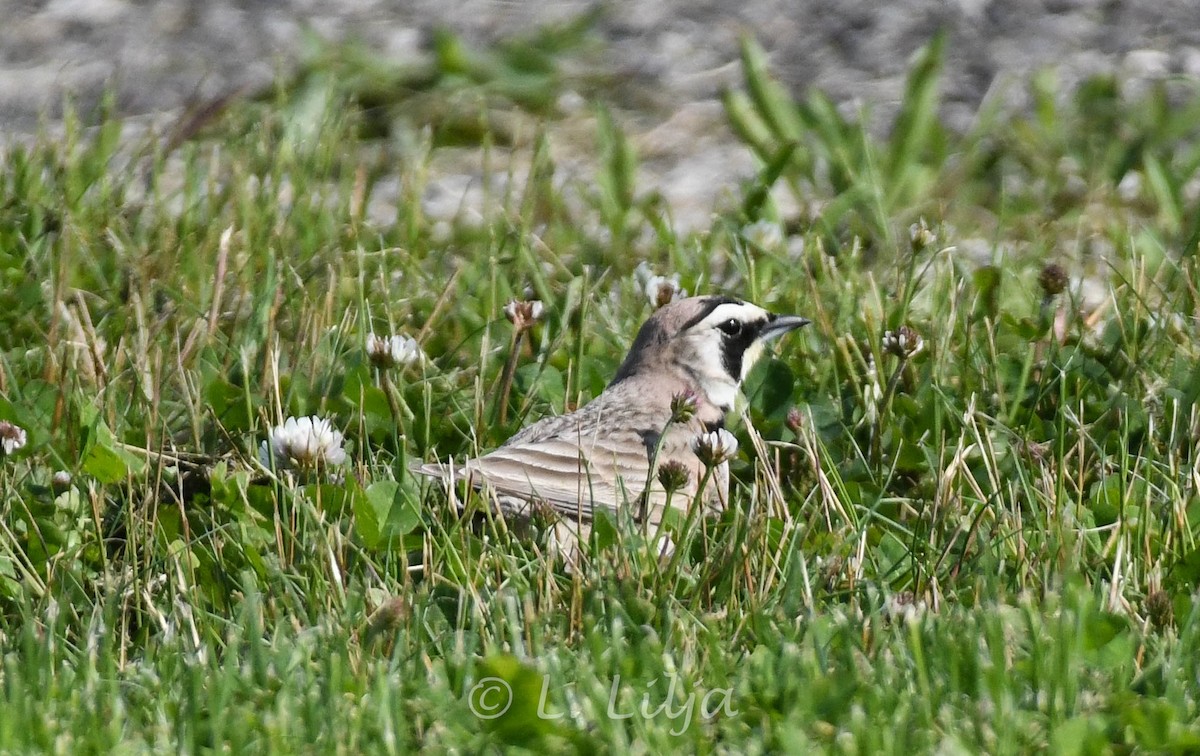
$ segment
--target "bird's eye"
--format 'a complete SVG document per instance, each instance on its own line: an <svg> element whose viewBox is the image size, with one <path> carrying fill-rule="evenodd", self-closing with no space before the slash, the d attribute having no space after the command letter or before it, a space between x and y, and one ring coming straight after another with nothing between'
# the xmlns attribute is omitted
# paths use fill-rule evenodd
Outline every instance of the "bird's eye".
<svg viewBox="0 0 1200 756"><path fill-rule="evenodd" d="M742 322L732 318L718 325L718 328L726 334L730 336L737 336L742 330Z"/></svg>

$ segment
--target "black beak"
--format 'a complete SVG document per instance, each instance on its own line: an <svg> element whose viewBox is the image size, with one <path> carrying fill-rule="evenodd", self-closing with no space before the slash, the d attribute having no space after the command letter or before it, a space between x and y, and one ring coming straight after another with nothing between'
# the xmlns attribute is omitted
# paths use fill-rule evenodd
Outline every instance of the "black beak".
<svg viewBox="0 0 1200 756"><path fill-rule="evenodd" d="M811 321L803 317L783 315L772 315L771 317L761 330L759 337L763 340L770 340L809 324Z"/></svg>

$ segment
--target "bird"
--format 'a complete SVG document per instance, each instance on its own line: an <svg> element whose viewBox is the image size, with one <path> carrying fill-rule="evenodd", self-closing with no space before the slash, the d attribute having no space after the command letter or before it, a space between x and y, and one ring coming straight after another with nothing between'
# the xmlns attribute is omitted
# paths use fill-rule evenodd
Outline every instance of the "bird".
<svg viewBox="0 0 1200 756"><path fill-rule="evenodd" d="M804 317L774 314L757 305L728 296L710 295L681 298L660 308L642 325L629 351L608 386L590 402L568 414L547 417L525 427L494 450L456 465L449 463L420 463L412 469L449 485L464 478L487 495L502 514L526 517L545 507L557 516L551 548L577 561L579 541L585 540L598 511L628 511L644 526L659 526L668 508L689 511L702 480L707 481L697 503L707 515L724 511L728 502L728 461L705 456L704 439L717 443L734 408L742 383L768 343L811 322ZM687 474L680 487L668 494L658 472L667 463Z"/></svg>

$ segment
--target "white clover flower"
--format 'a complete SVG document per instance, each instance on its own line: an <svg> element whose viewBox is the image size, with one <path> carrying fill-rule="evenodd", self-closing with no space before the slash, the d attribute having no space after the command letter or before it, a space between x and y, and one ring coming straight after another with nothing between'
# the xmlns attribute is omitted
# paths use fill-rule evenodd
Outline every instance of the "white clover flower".
<svg viewBox="0 0 1200 756"><path fill-rule="evenodd" d="M881 608L881 613L883 617L892 622L901 621L910 624L919 622L928 611L928 606L924 600L916 597L910 592L903 592L888 596Z"/></svg>
<svg viewBox="0 0 1200 756"><path fill-rule="evenodd" d="M425 356L420 347L413 338L399 335L385 336L381 337L372 332L368 334L366 341L366 351L371 362L378 367L385 369L398 366L405 367L424 360Z"/></svg>
<svg viewBox="0 0 1200 756"><path fill-rule="evenodd" d="M924 217L920 217L919 222L910 225L909 230L910 240L912 247L915 251L920 251L937 243L937 235L928 225Z"/></svg>
<svg viewBox="0 0 1200 756"><path fill-rule="evenodd" d="M65 490L72 484L72 477L70 472L64 470L54 471L51 480L51 485L53 489L57 491Z"/></svg>
<svg viewBox="0 0 1200 756"><path fill-rule="evenodd" d="M1142 174L1138 171L1134 170L1126 173L1122 178L1116 188L1116 192L1121 200L1127 203L1131 203L1137 201L1142 194L1143 180Z"/></svg>
<svg viewBox="0 0 1200 756"><path fill-rule="evenodd" d="M650 278L654 276L654 273L647 261L643 260L635 267L634 275L639 287L644 289L646 284Z"/></svg>
<svg viewBox="0 0 1200 756"><path fill-rule="evenodd" d="M522 301L512 300L504 307L503 311L507 319L520 331L527 330L543 318L545 310L542 300L526 300Z"/></svg>
<svg viewBox="0 0 1200 756"><path fill-rule="evenodd" d="M745 240L758 247L765 250L774 250L780 247L784 240L783 232L779 224L768 220L760 220L743 228L741 234Z"/></svg>
<svg viewBox="0 0 1200 756"><path fill-rule="evenodd" d="M905 359L913 357L922 350L924 345L923 338L913 329L908 326L902 326L896 331L886 331L882 340L882 348L886 352Z"/></svg>
<svg viewBox="0 0 1200 756"><path fill-rule="evenodd" d="M713 467L726 462L734 457L738 450L738 442L735 436L723 427L719 429L699 434L693 441L692 446L693 450L706 467Z"/></svg>
<svg viewBox="0 0 1200 756"><path fill-rule="evenodd" d="M27 435L25 430L8 421L0 420L0 447L5 455L9 455L25 446L27 442Z"/></svg>
<svg viewBox="0 0 1200 756"><path fill-rule="evenodd" d="M1181 193L1183 198L1188 205L1193 204L1200 199L1200 176L1194 175L1188 179L1181 188Z"/></svg>
<svg viewBox="0 0 1200 756"><path fill-rule="evenodd" d="M273 463L278 468L285 469L290 467L307 468L320 464L339 465L345 461L346 453L342 447L344 439L342 433L333 428L329 421L315 416L298 418L290 417L282 424L275 426L270 432L268 441L262 442L259 452L260 461L269 468Z"/></svg>

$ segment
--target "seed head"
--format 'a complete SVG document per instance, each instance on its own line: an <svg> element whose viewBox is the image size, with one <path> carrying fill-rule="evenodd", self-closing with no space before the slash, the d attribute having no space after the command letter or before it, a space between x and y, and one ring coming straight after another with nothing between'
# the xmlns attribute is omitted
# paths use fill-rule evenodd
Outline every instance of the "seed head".
<svg viewBox="0 0 1200 756"><path fill-rule="evenodd" d="M684 464L676 460L669 460L662 463L657 470L657 479L667 493L671 494L687 486L690 478L690 473Z"/></svg>
<svg viewBox="0 0 1200 756"><path fill-rule="evenodd" d="M544 304L539 300L513 300L506 305L503 311L507 319L514 325L518 332L527 330L542 319L544 314Z"/></svg>
<svg viewBox="0 0 1200 756"><path fill-rule="evenodd" d="M1059 294L1065 289L1068 282L1068 277L1066 271L1058 264L1051 263L1043 267L1039 275L1038 280L1040 286L1046 299L1051 298Z"/></svg>
<svg viewBox="0 0 1200 756"><path fill-rule="evenodd" d="M734 457L738 450L738 443L736 437L726 429L722 428L699 434L693 442L693 450L705 466L711 468L726 462Z"/></svg>
<svg viewBox="0 0 1200 756"><path fill-rule="evenodd" d="M698 408L698 397L695 392L689 389L673 394L670 405L671 415L671 421L678 423L686 422L694 417Z"/></svg>
<svg viewBox="0 0 1200 756"><path fill-rule="evenodd" d="M793 406L789 410L786 416L785 423L788 428L798 436L805 423L805 419L804 415L798 407Z"/></svg>
<svg viewBox="0 0 1200 756"><path fill-rule="evenodd" d="M1174 623L1173 606L1170 597L1165 591L1157 590L1146 596L1144 607L1147 616L1153 626L1160 630L1168 628Z"/></svg>
<svg viewBox="0 0 1200 756"><path fill-rule="evenodd" d="M886 331L882 340L883 351L904 359L908 359L914 356L922 350L924 345L922 337L911 327L905 325L894 331Z"/></svg>
<svg viewBox="0 0 1200 756"><path fill-rule="evenodd" d="M687 291L681 287L680 276L676 273L669 277L654 274L648 264L644 261L635 269L635 276L643 289L651 305L656 309L660 308L674 301L687 297Z"/></svg>
<svg viewBox="0 0 1200 756"><path fill-rule="evenodd" d="M22 448L27 444L27 435L25 430L14 424L8 421L0 420L0 450L5 455L9 455Z"/></svg>
<svg viewBox="0 0 1200 756"><path fill-rule="evenodd" d="M655 276L647 283L646 290L647 297L653 306L657 309L677 300L687 297L687 291L681 287L678 273L670 278L662 276Z"/></svg>

